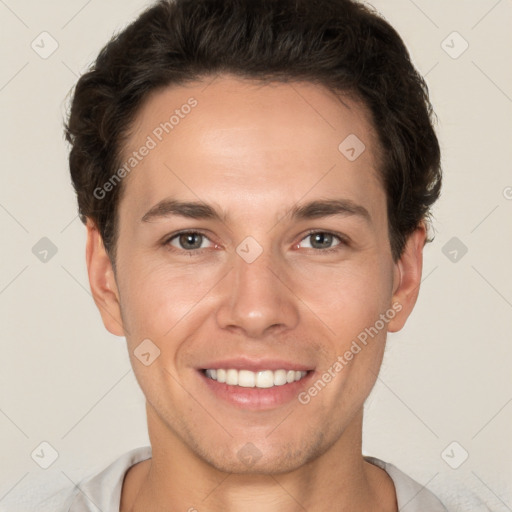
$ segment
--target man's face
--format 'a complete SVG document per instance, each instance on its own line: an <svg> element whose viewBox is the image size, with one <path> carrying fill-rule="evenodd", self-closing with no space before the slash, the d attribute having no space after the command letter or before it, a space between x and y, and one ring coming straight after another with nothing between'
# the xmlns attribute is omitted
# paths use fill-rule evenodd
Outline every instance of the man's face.
<svg viewBox="0 0 512 512"><path fill-rule="evenodd" d="M358 103L344 99L349 108L321 87L307 83L260 85L222 75L214 81L164 89L154 94L142 108L126 146L125 159L144 145L152 147L125 179L119 209L119 231L115 288L134 372L147 399L148 421L152 442L172 438L218 469L231 472L257 471L280 472L297 468L328 450L358 418L381 365L387 329L394 330L396 311L391 312L399 276L391 254L387 223L386 196L377 171L377 142L365 111ZM161 352L147 367L134 353L143 340L150 340ZM250 386L254 378L266 387L247 387L218 382L204 373L211 368L222 381L223 370L250 370L228 373L228 377ZM298 381L282 383L283 376L291 380L289 370L308 372ZM331 380L308 392L330 369ZM179 121L161 129L178 108ZM301 208L313 202L327 202L307 209ZM352 349L353 358L342 357Z"/></svg>

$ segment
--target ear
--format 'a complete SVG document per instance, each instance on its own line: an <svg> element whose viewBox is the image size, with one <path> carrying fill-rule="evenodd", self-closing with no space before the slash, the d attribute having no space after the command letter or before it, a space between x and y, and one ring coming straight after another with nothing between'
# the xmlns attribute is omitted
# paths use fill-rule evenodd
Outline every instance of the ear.
<svg viewBox="0 0 512 512"><path fill-rule="evenodd" d="M109 332L117 336L125 336L121 314L119 294L112 265L109 257L104 247L102 238L98 230L96 225L92 220L87 219L87 227L86 260L90 286L94 300L100 312L104 325Z"/></svg>
<svg viewBox="0 0 512 512"><path fill-rule="evenodd" d="M394 277L392 302L393 308L397 313L393 319L388 323L388 332L396 332L402 329L407 319L411 313L416 303L421 282L423 259L423 249L426 242L427 232L425 224L421 223L416 229L408 238L402 255L398 261L394 264Z"/></svg>

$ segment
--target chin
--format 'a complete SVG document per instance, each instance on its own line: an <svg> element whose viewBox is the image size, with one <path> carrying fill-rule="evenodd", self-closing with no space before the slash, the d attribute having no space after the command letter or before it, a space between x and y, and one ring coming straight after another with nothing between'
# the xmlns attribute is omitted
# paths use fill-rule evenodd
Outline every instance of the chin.
<svg viewBox="0 0 512 512"><path fill-rule="evenodd" d="M320 431L315 438L310 437L306 440L292 443L277 438L272 445L267 439L262 439L260 444L257 440L251 442L233 443L233 446L218 447L213 451L207 450L204 446L195 452L205 462L216 469L223 472L242 475L264 475L288 473L296 470L318 457L330 447L324 446L325 442L323 435Z"/></svg>
<svg viewBox="0 0 512 512"><path fill-rule="evenodd" d="M279 456L268 456L253 463L248 463L240 461L236 456L227 459L225 456L220 460L209 457L204 461L219 471L232 474L243 475L276 475L291 472L303 466L304 462L301 457L290 457L287 455L283 458Z"/></svg>

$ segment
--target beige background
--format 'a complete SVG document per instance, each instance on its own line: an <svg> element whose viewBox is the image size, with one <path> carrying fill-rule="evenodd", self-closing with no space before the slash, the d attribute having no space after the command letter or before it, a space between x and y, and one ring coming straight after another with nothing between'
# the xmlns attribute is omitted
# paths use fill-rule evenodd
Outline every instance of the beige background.
<svg viewBox="0 0 512 512"><path fill-rule="evenodd" d="M469 511L465 497L475 493L493 512L512 511L512 338L512 142L512 1L374 0L374 4L402 34L420 71L426 75L438 119L445 177L443 196L435 210L436 240L426 249L424 279L418 305L404 331L391 336L379 380L367 404L364 443L365 452L391 462L437 493L454 510ZM15 493L50 475L55 487L70 485L89 473L100 469L123 452L148 443L143 397L134 379L123 339L109 335L103 326L89 292L84 255L85 229L75 214L77 210L67 168L67 152L61 131L67 93L113 32L121 28L148 4L141 0L55 0L51 2L0 0L0 106L1 110L0 267L0 511ZM48 469L39 468L30 455L44 440L58 452L58 460ZM57 253L44 264L32 252L32 247L45 236L57 247ZM469 250L454 263L443 253L454 249L447 243L456 236ZM30 45L45 36L45 51L51 49L51 37L59 44L55 52L44 60ZM441 454L454 440L459 444L443 453L453 466L467 450L469 457L458 469L451 469ZM465 39L470 47L457 58L451 58L463 48Z"/></svg>

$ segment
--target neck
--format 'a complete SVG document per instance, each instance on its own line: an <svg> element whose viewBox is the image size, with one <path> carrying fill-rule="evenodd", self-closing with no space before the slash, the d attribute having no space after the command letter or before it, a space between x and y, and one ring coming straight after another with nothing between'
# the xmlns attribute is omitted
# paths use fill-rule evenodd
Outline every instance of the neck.
<svg viewBox="0 0 512 512"><path fill-rule="evenodd" d="M362 411L360 411L335 443L321 455L292 471L276 474L229 473L218 470L194 452L162 423L152 408L148 405L148 425L152 449L152 458L133 467L127 474L123 488L121 512L150 512L158 510L179 510L193 512L236 512L240 511L297 512L302 511L315 512L334 511L339 512L377 510L393 512L397 510L394 485L386 472L364 461L361 452L362 422Z"/></svg>

